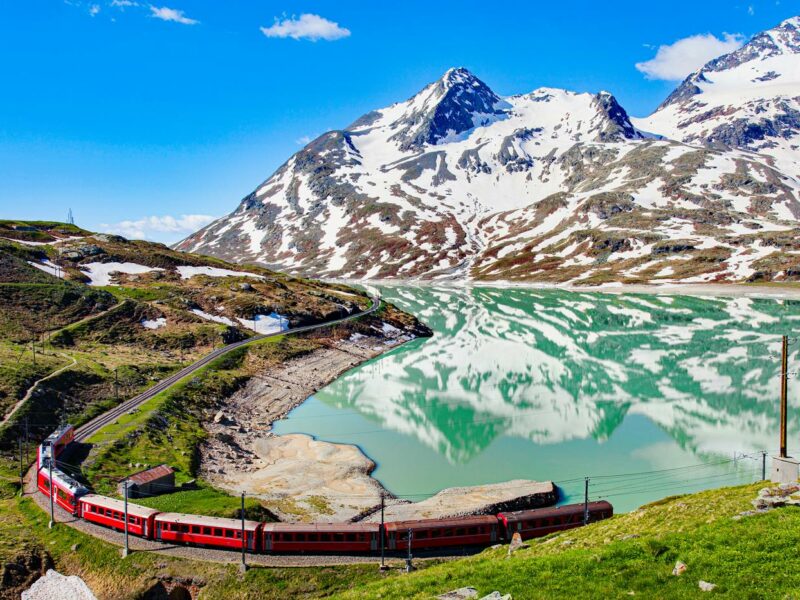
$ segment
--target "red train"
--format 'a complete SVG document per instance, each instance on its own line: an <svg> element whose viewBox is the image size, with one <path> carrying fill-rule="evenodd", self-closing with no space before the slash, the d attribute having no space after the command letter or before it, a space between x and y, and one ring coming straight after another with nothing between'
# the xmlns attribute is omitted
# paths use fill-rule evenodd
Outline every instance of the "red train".
<svg viewBox="0 0 800 600"><path fill-rule="evenodd" d="M585 520L593 522L611 517L614 509L608 501L581 504L458 518L386 522L383 526L385 548L391 551L407 551L410 537L412 549L430 549L469 546L486 546L509 540L517 532L524 540L583 525ZM377 523L342 523L308 524L269 523L244 520L244 535L246 550L252 553L332 553L341 552L367 554L379 552L381 544L381 525ZM151 540L241 551L243 525L242 520L175 513L166 513L128 502L128 533ZM125 527L125 505L123 501L89 493L88 489L56 467L54 460L52 470L55 502L70 513L91 522L122 531ZM68 426L55 432L39 448L38 488L43 494L50 495L50 457L57 457L73 437L72 428Z"/></svg>
<svg viewBox="0 0 800 600"><path fill-rule="evenodd" d="M37 457L37 468L40 469L46 465L46 461L50 458L57 458L61 454L68 444L74 440L74 428L70 425L66 425L59 428L46 438L38 448Z"/></svg>

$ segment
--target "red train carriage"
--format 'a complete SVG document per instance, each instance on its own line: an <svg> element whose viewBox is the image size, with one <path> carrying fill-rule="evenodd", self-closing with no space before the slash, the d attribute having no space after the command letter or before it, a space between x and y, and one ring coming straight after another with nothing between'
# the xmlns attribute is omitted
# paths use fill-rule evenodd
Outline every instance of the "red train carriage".
<svg viewBox="0 0 800 600"><path fill-rule="evenodd" d="M53 489L54 501L56 504L74 515L79 515L79 499L83 496L89 493L88 489L71 477L53 467L52 473L53 479ZM48 468L43 468L38 471L37 478L37 485L39 490L46 495L50 496L50 481Z"/></svg>
<svg viewBox="0 0 800 600"><path fill-rule="evenodd" d="M543 536L554 532L581 526L584 520L584 504L573 504L557 507L500 513L496 516L505 528L504 534L508 540L518 531L523 540ZM613 508L611 504L605 501L588 503L589 517L589 523L613 516Z"/></svg>
<svg viewBox="0 0 800 600"><path fill-rule="evenodd" d="M379 549L380 528L379 524L355 523L298 524L279 523L264 523L261 549L267 552L373 552Z"/></svg>
<svg viewBox="0 0 800 600"><path fill-rule="evenodd" d="M184 543L203 546L237 549L242 549L242 523L240 519L235 519L201 516L176 513L161 513L155 516L155 539L159 541ZM244 525L246 540L246 549L251 552L256 552L260 550L261 531L263 524L258 522L245 520Z"/></svg>
<svg viewBox="0 0 800 600"><path fill-rule="evenodd" d="M124 530L125 503L123 501L94 494L89 494L80 498L80 515L84 520L96 523L122 531ZM128 502L128 532L133 535L152 539L155 529L154 520L159 511Z"/></svg>
<svg viewBox="0 0 800 600"><path fill-rule="evenodd" d="M498 519L493 516L477 516L471 517L448 519L434 519L396 522L385 523L387 546L390 550L400 550L408 548L408 529L412 531L412 548L431 548L451 546L482 545L489 545L495 543L498 539Z"/></svg>
<svg viewBox="0 0 800 600"><path fill-rule="evenodd" d="M40 444L37 454L37 468L40 469L46 465L45 460L51 457L56 458L61 454L66 446L74 440L74 428L70 425L66 425L59 428L52 433Z"/></svg>

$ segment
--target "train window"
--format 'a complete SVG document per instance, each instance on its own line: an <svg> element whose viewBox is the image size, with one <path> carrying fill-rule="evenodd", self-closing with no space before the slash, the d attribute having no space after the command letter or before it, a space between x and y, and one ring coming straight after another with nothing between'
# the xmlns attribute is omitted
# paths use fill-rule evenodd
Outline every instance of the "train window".
<svg viewBox="0 0 800 600"><path fill-rule="evenodd" d="M465 529L461 528L456 528L455 531L455 535L457 536L461 536L465 535Z"/></svg>
<svg viewBox="0 0 800 600"><path fill-rule="evenodd" d="M216 528L213 530L213 534L218 537L222 537L222 529L218 528Z"/></svg>
<svg viewBox="0 0 800 600"><path fill-rule="evenodd" d="M205 535L212 535L212 528L208 527L203 527L202 530L202 534Z"/></svg>
<svg viewBox="0 0 800 600"><path fill-rule="evenodd" d="M324 533L320 535L320 540L326 542L331 540L330 535Z"/></svg>
<svg viewBox="0 0 800 600"><path fill-rule="evenodd" d="M351 542L357 541L356 540L356 535L354 534L347 534L346 537L346 541Z"/></svg>
<svg viewBox="0 0 800 600"><path fill-rule="evenodd" d="M335 533L332 535L334 543L335 542L343 542L344 540L344 534L339 533Z"/></svg>
<svg viewBox="0 0 800 600"><path fill-rule="evenodd" d="M432 538L433 537L436 538L436 537L440 537L442 535L442 531L440 530L432 530L430 533Z"/></svg>
<svg viewBox="0 0 800 600"><path fill-rule="evenodd" d="M428 537L429 532L422 530L424 531L419 531L415 533L415 537L419 539L423 539Z"/></svg>

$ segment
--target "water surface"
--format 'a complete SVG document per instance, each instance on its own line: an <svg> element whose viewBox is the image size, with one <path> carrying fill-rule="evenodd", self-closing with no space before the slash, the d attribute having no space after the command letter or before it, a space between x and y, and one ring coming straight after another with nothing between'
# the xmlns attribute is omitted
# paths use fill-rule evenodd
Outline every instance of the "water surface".
<svg viewBox="0 0 800 600"><path fill-rule="evenodd" d="M667 495L760 479L761 458L740 456L777 447L778 407L780 334L795 334L800 328L800 302L792 300L584 293L519 288L404 286L380 287L383 297L427 323L436 332L432 339L414 341L355 368L305 402L276 426L276 433L302 432L327 441L356 444L378 465L374 475L393 493L417 500L447 487L504 481L519 478L556 481L563 488L566 502L583 497L583 476L590 476L591 498L608 498L618 510L627 510ZM800 445L796 393L790 396L790 450Z"/></svg>

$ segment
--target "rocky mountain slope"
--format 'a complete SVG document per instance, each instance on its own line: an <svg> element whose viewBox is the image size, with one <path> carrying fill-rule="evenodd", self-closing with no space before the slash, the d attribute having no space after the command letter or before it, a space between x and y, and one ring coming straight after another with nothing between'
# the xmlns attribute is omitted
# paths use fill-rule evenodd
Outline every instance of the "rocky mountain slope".
<svg viewBox="0 0 800 600"><path fill-rule="evenodd" d="M257 262L295 273L347 278L507 279L588 284L607 282L784 280L800 277L800 243L796 224L800 213L800 181L791 166L800 154L792 142L794 106L787 100L800 67L796 18L757 36L741 50L713 61L686 81L651 118L633 122L611 93L583 94L543 87L527 94L501 98L465 68L452 69L410 99L365 115L345 129L325 133L293 156L231 213L182 241L175 247L240 262ZM722 108L704 120L696 116L708 92Z"/></svg>

